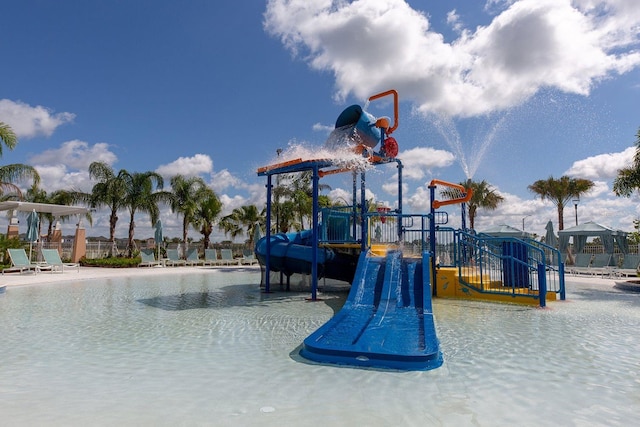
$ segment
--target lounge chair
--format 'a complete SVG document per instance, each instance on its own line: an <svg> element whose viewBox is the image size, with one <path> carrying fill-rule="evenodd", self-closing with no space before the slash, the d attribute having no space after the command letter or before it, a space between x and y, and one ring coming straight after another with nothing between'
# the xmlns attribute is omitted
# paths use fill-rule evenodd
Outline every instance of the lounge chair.
<svg viewBox="0 0 640 427"><path fill-rule="evenodd" d="M199 265L203 264L203 261L199 258L199 254L197 248L190 248L187 252L185 261L187 265L193 266L195 265Z"/></svg>
<svg viewBox="0 0 640 427"><path fill-rule="evenodd" d="M71 268L76 268L79 273L80 267L80 263L64 263L61 259L60 255L57 249L42 249L42 253L44 260L45 266L50 268L51 272L57 271L64 272L64 267ZM40 268L42 269L42 265Z"/></svg>
<svg viewBox="0 0 640 427"><path fill-rule="evenodd" d="M244 265L252 265L256 263L258 263L258 261L256 258L254 252L249 249L244 249L243 252L243 256L241 259L241 264Z"/></svg>
<svg viewBox="0 0 640 427"><path fill-rule="evenodd" d="M161 266L163 262L156 260L155 255L155 251L152 249L143 249L140 251L141 261L138 265L138 267L148 267Z"/></svg>
<svg viewBox="0 0 640 427"><path fill-rule="evenodd" d="M626 277L630 276L635 277L638 275L638 269L640 265L640 254L625 254L620 268L614 270L614 275L622 277L622 276Z"/></svg>
<svg viewBox="0 0 640 427"><path fill-rule="evenodd" d="M167 259L165 263L165 265L171 266L186 265L186 261L184 259L180 259L177 249L167 249L166 251L167 255Z"/></svg>
<svg viewBox="0 0 640 427"><path fill-rule="evenodd" d="M574 265L570 267L570 272L572 275L583 274L592 274L589 267L592 259L592 254L583 253L579 253L575 255Z"/></svg>
<svg viewBox="0 0 640 427"><path fill-rule="evenodd" d="M218 252L217 250L212 248L207 248L209 249L205 249L205 254L203 262L203 265L219 265L221 260L218 257Z"/></svg>
<svg viewBox="0 0 640 427"><path fill-rule="evenodd" d="M220 251L222 263L226 265L240 265L240 259L234 259L233 257L233 253L231 249L221 249Z"/></svg>
<svg viewBox="0 0 640 427"><path fill-rule="evenodd" d="M619 268L621 265L623 257L623 254L619 253L612 255L611 266L615 269Z"/></svg>
<svg viewBox="0 0 640 427"><path fill-rule="evenodd" d="M589 267L591 275L599 275L603 277L612 273L613 269L611 265L612 254L608 253L603 253L594 255Z"/></svg>
<svg viewBox="0 0 640 427"><path fill-rule="evenodd" d="M31 263L24 249L20 249L8 248L7 251L11 260L12 266L2 270L2 274L9 272L18 271L22 274L24 272L32 272L37 273L41 271L41 266L35 263Z"/></svg>

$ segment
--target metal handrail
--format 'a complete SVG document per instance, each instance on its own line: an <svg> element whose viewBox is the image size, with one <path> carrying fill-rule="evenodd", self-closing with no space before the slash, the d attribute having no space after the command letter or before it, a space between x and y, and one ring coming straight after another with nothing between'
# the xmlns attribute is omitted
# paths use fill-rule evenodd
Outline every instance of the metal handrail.
<svg viewBox="0 0 640 427"><path fill-rule="evenodd" d="M509 292L520 295L538 296L540 300L540 306L545 306L547 291L558 293L561 299L565 300L564 267L561 262L556 269L551 267L547 260L545 253L545 245L522 239L494 237L485 235L476 235L460 231L457 239L459 258L459 275L462 282L480 292L502 293ZM557 259L561 259L558 252Z"/></svg>
<svg viewBox="0 0 640 427"><path fill-rule="evenodd" d="M528 239L506 238L474 234L448 227L436 226L434 230L429 230L430 214L402 214L391 212L368 212L364 214L367 240L365 246L370 247L375 244L398 245L407 256L420 254L426 250L430 250L429 244L431 237L435 238L434 261L438 267L457 267L459 277L462 283L479 292L490 293L529 295L540 299L540 305L545 307L547 291L558 293L561 300L565 300L564 265L558 250L540 242ZM321 243L362 243L361 219L359 215L354 216L352 207L322 209ZM336 234L329 229L333 219L339 219L332 224L339 224L343 232Z"/></svg>

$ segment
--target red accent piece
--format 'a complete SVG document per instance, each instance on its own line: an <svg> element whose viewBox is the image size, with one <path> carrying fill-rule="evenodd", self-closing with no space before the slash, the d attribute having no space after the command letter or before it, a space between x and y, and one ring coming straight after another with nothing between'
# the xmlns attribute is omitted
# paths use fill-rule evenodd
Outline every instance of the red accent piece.
<svg viewBox="0 0 640 427"><path fill-rule="evenodd" d="M384 140L384 151L387 157L394 158L398 155L399 147L397 142L394 137L389 137Z"/></svg>
<svg viewBox="0 0 640 427"><path fill-rule="evenodd" d="M383 206L379 206L378 205L377 210L379 213L387 213L391 210L389 207ZM382 224L385 224L386 222L386 216L382 215L381 214L380 219Z"/></svg>

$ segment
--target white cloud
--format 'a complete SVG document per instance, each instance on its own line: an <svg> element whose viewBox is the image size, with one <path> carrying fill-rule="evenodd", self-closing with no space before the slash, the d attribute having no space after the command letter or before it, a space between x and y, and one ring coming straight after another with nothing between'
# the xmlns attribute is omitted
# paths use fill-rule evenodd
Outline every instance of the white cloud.
<svg viewBox="0 0 640 427"><path fill-rule="evenodd" d="M89 178L88 170L71 171L64 165L58 164L56 165L39 165L35 167L41 178L40 187L48 193L58 190L79 190L85 192L90 192L94 183Z"/></svg>
<svg viewBox="0 0 640 427"><path fill-rule="evenodd" d="M454 162L455 158L453 154L444 150L439 150L428 147L418 147L403 151L397 157L402 160L404 166L403 171L403 177L408 179L421 180L434 168L441 168L449 166Z"/></svg>
<svg viewBox="0 0 640 427"><path fill-rule="evenodd" d="M464 26L456 10L455 9L449 12L448 11L446 18L446 22L450 25L453 30L457 32L461 32L464 28Z"/></svg>
<svg viewBox="0 0 640 427"><path fill-rule="evenodd" d="M544 234L544 228L549 220L553 221L556 231L558 227L557 220L557 210L555 206L547 200L544 201L538 198L525 200L518 196L513 194L498 191L496 192L503 197L504 201L494 210L478 209L475 224L476 229L481 231L495 225L509 225L519 229L523 229L523 222L525 231L536 233L540 235ZM567 208L564 212L568 213Z"/></svg>
<svg viewBox="0 0 640 427"><path fill-rule="evenodd" d="M58 126L74 121L75 114L66 112L58 113L54 113L49 109L42 106L32 106L20 101L14 101L7 99L0 99L0 121L10 125L18 138L32 138L40 135L51 136Z"/></svg>
<svg viewBox="0 0 640 427"><path fill-rule="evenodd" d="M583 196L586 197L595 198L603 196L613 196L612 190L607 182L598 180L594 180L594 185L590 191Z"/></svg>
<svg viewBox="0 0 640 427"><path fill-rule="evenodd" d="M239 195L231 196L224 194L218 196L223 205L223 209L220 217L230 214L234 209L248 204L246 198Z"/></svg>
<svg viewBox="0 0 640 427"><path fill-rule="evenodd" d="M411 194L406 201L410 212L430 212L430 194L429 189L424 186L420 186Z"/></svg>
<svg viewBox="0 0 640 427"><path fill-rule="evenodd" d="M192 157L180 157L169 164L161 165L156 169L156 172L164 177L169 178L179 174L186 177L196 176L211 173L213 169L213 161L210 156L203 154L197 154Z"/></svg>
<svg viewBox="0 0 640 427"><path fill-rule="evenodd" d="M112 165L117 159L116 155L109 150L109 145L105 143L97 143L91 146L87 142L76 140L72 140L63 143L59 148L47 150L39 154L31 156L29 162L38 166L57 165L63 164L73 169L87 170L90 164L95 161L100 161Z"/></svg>
<svg viewBox="0 0 640 427"><path fill-rule="evenodd" d="M324 125L320 123L315 123L312 128L314 131L326 133L328 134L332 132L335 128L335 126L331 125Z"/></svg>
<svg viewBox="0 0 640 427"><path fill-rule="evenodd" d="M397 176L395 181L390 181L381 185L384 192L390 195L397 196L398 194L398 189ZM406 194L409 189L409 188L407 184L403 182L402 187L403 194Z"/></svg>
<svg viewBox="0 0 640 427"><path fill-rule="evenodd" d="M221 192L228 188L243 188L247 185L240 179L234 175L227 169L222 170L213 174L211 178L210 185L216 192Z"/></svg>
<svg viewBox="0 0 640 427"><path fill-rule="evenodd" d="M266 205L266 188L263 183L246 185L246 190L249 194L248 203L256 205L260 208Z"/></svg>
<svg viewBox="0 0 640 427"><path fill-rule="evenodd" d="M498 13L488 25L480 26L472 33L465 31L453 43L445 43L442 35L431 30L428 17L402 0L319 1L299 0L269 0L265 16L265 28L295 54L305 59L313 69L333 72L335 76L337 99L345 99L349 94L361 99L391 87L396 88L403 98L416 101L421 112L466 116L481 115L519 105L545 87L550 87L574 94L588 95L594 84L613 75L624 73L640 66L640 53L632 49L638 42L639 9L635 0L578 0L549 0L489 1L486 6ZM457 15L449 15L450 22L458 22ZM385 52L382 65L378 52Z"/></svg>
<svg viewBox="0 0 640 427"><path fill-rule="evenodd" d="M623 151L616 153L608 153L590 157L581 160L575 161L565 174L574 177L593 180L604 179L611 179L616 177L619 170L623 168L628 167L632 164L636 149L635 147L630 147Z"/></svg>

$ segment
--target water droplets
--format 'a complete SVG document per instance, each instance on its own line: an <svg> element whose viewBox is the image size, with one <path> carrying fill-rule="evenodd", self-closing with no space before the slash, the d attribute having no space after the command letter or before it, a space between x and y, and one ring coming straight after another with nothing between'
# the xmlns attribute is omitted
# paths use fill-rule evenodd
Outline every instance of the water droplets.
<svg viewBox="0 0 640 427"><path fill-rule="evenodd" d="M359 171L371 169L373 167L367 158L373 154L373 149L365 147L366 152L358 152L357 148L361 146L360 138L355 130L354 126L346 126L333 130L324 144L320 147L306 142L302 142L295 140L290 141L287 148L281 151L273 163L280 163L299 159L306 160L331 160L335 167Z"/></svg>

